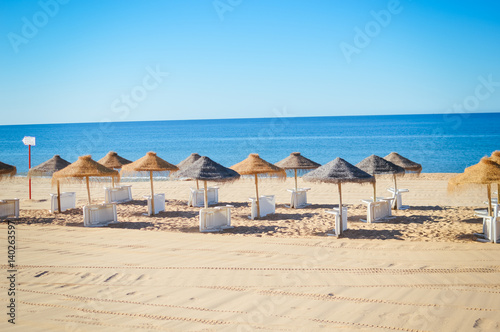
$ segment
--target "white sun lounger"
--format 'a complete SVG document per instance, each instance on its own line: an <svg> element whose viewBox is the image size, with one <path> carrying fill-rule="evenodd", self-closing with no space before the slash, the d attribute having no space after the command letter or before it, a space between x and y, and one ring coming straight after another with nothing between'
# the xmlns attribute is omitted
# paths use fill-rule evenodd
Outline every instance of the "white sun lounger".
<svg viewBox="0 0 500 332"><path fill-rule="evenodd" d="M402 198L401 194L404 193L409 192L409 190L407 189L399 189L398 188L397 193L393 187L387 189L389 192L393 194L392 198L396 201L393 202L393 205L395 205L396 209L400 210L404 210L409 209L409 206L407 205L403 205L402 202Z"/></svg>
<svg viewBox="0 0 500 332"><path fill-rule="evenodd" d="M273 195L262 195L259 199L260 217L263 217L269 214L271 214L275 213L275 196ZM250 219L254 220L257 216L257 205L256 198L254 197L250 197L249 199L251 202L251 214Z"/></svg>
<svg viewBox="0 0 500 332"><path fill-rule="evenodd" d="M475 233L474 235L485 239L478 239L478 241L483 242L492 242L496 243L500 242L500 204L493 204L493 215L489 217L487 210L476 210L476 216L483 218L483 233L481 234Z"/></svg>
<svg viewBox="0 0 500 332"><path fill-rule="evenodd" d="M383 198L379 199L374 203L372 199L364 200L360 200L367 205L367 219L362 221L369 223L377 222L381 222L387 219L392 217L392 213L391 209L392 203L393 198Z"/></svg>
<svg viewBox="0 0 500 332"><path fill-rule="evenodd" d="M289 189L286 191L291 192L291 199L290 208L302 208L309 205L311 205L307 203L307 191L311 189L312 188L298 188L297 190L293 189Z"/></svg>
<svg viewBox="0 0 500 332"><path fill-rule="evenodd" d="M331 210L327 210L324 212L335 215L335 227L333 230L333 234L337 236L341 235L340 234L339 230L341 229L340 224L340 209L338 208L334 208ZM342 232L348 229L347 224L347 207L343 206L342 209Z"/></svg>
<svg viewBox="0 0 500 332"><path fill-rule="evenodd" d="M201 209L199 213L199 222L200 232L212 232L221 231L225 229L232 228L231 223L231 209L232 205L227 205L223 207L207 208Z"/></svg>
<svg viewBox="0 0 500 332"><path fill-rule="evenodd" d="M203 207L204 205L204 188L200 189L198 189L190 188L190 193L188 201L188 206L199 207ZM213 205L218 203L218 187L208 187L207 193L208 205Z"/></svg>
<svg viewBox="0 0 500 332"><path fill-rule="evenodd" d="M77 208L76 207L76 192L62 192L60 195L61 208L61 212L63 212L69 209ZM52 213L58 212L58 203L57 194L50 194L51 199L49 212Z"/></svg>
<svg viewBox="0 0 500 332"><path fill-rule="evenodd" d="M165 211L165 196L164 192L159 194L154 194L154 207L155 209L154 214L156 214L160 212ZM148 207L148 215L151 216L152 212L151 195L144 195L143 198L147 199Z"/></svg>
<svg viewBox="0 0 500 332"><path fill-rule="evenodd" d="M109 187L104 187L105 193L105 203L120 203L127 202L132 200L131 185L119 185L121 186Z"/></svg>
<svg viewBox="0 0 500 332"><path fill-rule="evenodd" d="M83 207L84 226L89 227L97 227L108 226L109 224L118 223L117 217L116 204L112 203L105 203L103 204L87 205Z"/></svg>
<svg viewBox="0 0 500 332"><path fill-rule="evenodd" d="M19 218L19 200L20 199L17 198L13 199L8 199L0 200L0 219L13 218Z"/></svg>

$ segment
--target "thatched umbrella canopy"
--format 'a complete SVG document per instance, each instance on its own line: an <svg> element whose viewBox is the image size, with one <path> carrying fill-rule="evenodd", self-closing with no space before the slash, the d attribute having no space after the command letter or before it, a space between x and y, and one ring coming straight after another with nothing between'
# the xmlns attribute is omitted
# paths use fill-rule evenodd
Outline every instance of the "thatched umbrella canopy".
<svg viewBox="0 0 500 332"><path fill-rule="evenodd" d="M258 176L264 177L269 176L280 178L284 180L286 179L286 172L285 170L266 161L260 158L258 154L252 153L244 160L230 167L233 170L237 172L241 175L254 175L255 179L256 192L257 212L257 216L260 217L260 209L258 189Z"/></svg>
<svg viewBox="0 0 500 332"><path fill-rule="evenodd" d="M131 161L120 156L115 152L111 151L106 154L107 155L97 162L109 168L114 169L121 169L123 165L129 164L133 161Z"/></svg>
<svg viewBox="0 0 500 332"><path fill-rule="evenodd" d="M106 167L91 159L90 155L85 156L80 156L77 161L60 170L53 173L52 178L52 183L53 185L63 180L72 181L86 181L89 205L91 203L89 181L91 177L94 182L99 178L110 177L118 181L120 178L120 174L115 170Z"/></svg>
<svg viewBox="0 0 500 332"><path fill-rule="evenodd" d="M132 162L131 161L120 156L115 152L113 151L109 151L106 156L99 160L98 163L99 163L109 168L119 170L117 169L121 169L123 165L129 164ZM112 182L112 186L114 187L114 179Z"/></svg>
<svg viewBox="0 0 500 332"><path fill-rule="evenodd" d="M185 177L204 181L204 191L205 189L204 198L205 208L209 207L208 206L207 187L207 181L222 182L226 182L233 181L239 178L240 174L233 170L225 167L215 162L206 156L202 156L197 161L181 170L175 173L175 178L181 178Z"/></svg>
<svg viewBox="0 0 500 332"><path fill-rule="evenodd" d="M177 163L177 167L181 170L191 165L199 159L202 157L197 153L192 153L192 154L178 164ZM197 188L198 189L199 189L199 185L198 180L196 180Z"/></svg>
<svg viewBox="0 0 500 332"><path fill-rule="evenodd" d="M486 157L483 157L478 164L466 168L463 173L451 178L448 183L448 190L453 191L458 190L460 186L464 186L476 184L482 184L487 186L487 193L489 204L488 210L490 216L492 211L491 194L491 183L500 183L500 165Z"/></svg>
<svg viewBox="0 0 500 332"><path fill-rule="evenodd" d="M412 161L402 156L395 152L391 152L391 153L383 158L388 161L389 161L398 166L403 167L406 172L419 174L422 170L422 165Z"/></svg>
<svg viewBox="0 0 500 332"><path fill-rule="evenodd" d="M275 165L286 170L290 169L294 169L295 185L295 189L298 190L297 183L297 170L308 170L315 169L321 166L321 165L301 155L300 152L293 152L287 157L279 162L275 163Z"/></svg>
<svg viewBox="0 0 500 332"><path fill-rule="evenodd" d="M398 166L391 162L387 160L375 155L371 155L360 162L355 166L368 173L372 175L393 174L395 190L397 189L396 175L404 175L405 171L402 167ZM377 199L376 192L376 182L373 182L374 192L374 203Z"/></svg>
<svg viewBox="0 0 500 332"><path fill-rule="evenodd" d="M338 157L336 159L310 172L303 177L304 181L331 183L338 184L339 200L339 205L340 219L342 224L342 198L341 183L375 183L375 178L371 175L342 159ZM342 234L342 225L341 227L338 234Z"/></svg>
<svg viewBox="0 0 500 332"><path fill-rule="evenodd" d="M2 179L4 177L10 177L14 176L17 172L17 170L15 166L9 165L2 162L0 162L0 179Z"/></svg>
<svg viewBox="0 0 500 332"><path fill-rule="evenodd" d="M58 155L54 155L52 158L30 169L28 173L28 177L45 176L52 176L56 172L63 169L71 164L71 163L62 158Z"/></svg>
<svg viewBox="0 0 500 332"><path fill-rule="evenodd" d="M161 158L157 156L155 152L148 152L145 156L129 164L123 166L121 170L121 175L138 173L145 172L149 172L151 185L151 192L152 212L154 215L154 199L153 176L153 172L158 174L163 173L171 174L169 173L179 170L177 166L169 163Z"/></svg>
<svg viewBox="0 0 500 332"><path fill-rule="evenodd" d="M491 160L495 162L500 165L500 151L494 151L490 157L490 161ZM500 182L498 183L497 184L497 204L500 204Z"/></svg>
<svg viewBox="0 0 500 332"><path fill-rule="evenodd" d="M54 155L52 158L30 169L28 173L29 178L33 177L52 176L55 172L63 169L72 163L63 159L58 155ZM58 180L57 182L57 194L58 194L57 198L58 202L58 211L61 212L60 197L60 185Z"/></svg>

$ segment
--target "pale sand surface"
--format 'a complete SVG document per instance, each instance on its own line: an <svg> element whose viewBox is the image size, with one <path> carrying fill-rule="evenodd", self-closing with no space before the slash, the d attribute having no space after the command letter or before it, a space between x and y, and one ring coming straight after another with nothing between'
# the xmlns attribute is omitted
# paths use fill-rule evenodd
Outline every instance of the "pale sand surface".
<svg viewBox="0 0 500 332"><path fill-rule="evenodd" d="M87 204L85 185L74 184L62 186L62 191L76 191L79 208L56 215L48 213L48 192L54 192L49 179L33 179L33 200L28 200L26 179L0 182L0 198L21 198L21 215L17 227L17 326L20 331L37 330L85 331L89 330L244 331L256 330L301 331L321 330L480 331L500 330L500 246L476 242L472 234L482 230L482 221L474 216L473 208L485 207L486 191L483 187L454 195L447 195L447 180L454 174L424 174L417 178L407 177L399 180L399 187L411 189L404 197L404 203L413 206L408 210L395 212L396 218L382 223L366 224L359 220L366 217L366 208L358 200L372 196L372 186L343 185L343 197L349 208L349 229L341 239L326 236L333 226L333 218L323 211L338 203L336 185L303 183L299 179L299 186L312 188L308 195L310 207L298 210L285 208L293 182L260 181L260 194L275 194L278 205L275 215L252 221L246 217L251 212L246 199L255 193L253 181L241 181L221 186L219 193L220 205L234 204L232 223L236 228L217 234L199 234L198 229L198 208L187 207L188 188L195 182L156 181L154 191L166 193L167 210L154 217L143 216L146 206L142 195L149 194L149 182L132 182L134 202L118 205L119 224L104 228L83 228L81 205ZM96 204L104 199L103 183L92 187L92 196ZM7 229L4 221L0 226L1 249L7 257L6 241ZM390 179L378 180L378 194L387 196L385 189L393 184ZM8 301L6 283L0 283L2 304ZM0 330L8 327L5 316L0 322ZM6 276L6 256L1 266Z"/></svg>
<svg viewBox="0 0 500 332"><path fill-rule="evenodd" d="M19 331L245 331L260 330L283 331L352 331L493 331L500 329L500 254L497 246L477 243L425 243L421 242L320 238L286 238L223 236L212 234L159 232L50 226L43 227L19 225L17 229L17 260L18 264L17 289L17 327ZM0 227L0 237L5 244L6 227L4 223ZM1 302L6 303L6 285L2 283ZM0 322L1 331L8 327L5 317Z"/></svg>

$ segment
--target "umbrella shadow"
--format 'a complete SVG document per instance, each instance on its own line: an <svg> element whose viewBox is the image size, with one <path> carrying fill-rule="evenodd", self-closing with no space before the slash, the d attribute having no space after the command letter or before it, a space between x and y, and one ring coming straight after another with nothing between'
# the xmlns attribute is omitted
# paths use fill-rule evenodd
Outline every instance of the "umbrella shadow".
<svg viewBox="0 0 500 332"><path fill-rule="evenodd" d="M404 240L403 235L400 230L379 230L359 229L355 230L353 229L349 229L344 231L341 238L356 239L368 239L391 240Z"/></svg>
<svg viewBox="0 0 500 332"><path fill-rule="evenodd" d="M237 226L233 228L224 230L224 232L228 233L237 234L255 234L268 233L270 232L275 233L280 229L285 229L285 227L278 226L274 225L257 225L253 226Z"/></svg>
<svg viewBox="0 0 500 332"><path fill-rule="evenodd" d="M106 227L113 228L133 229L138 229L150 227L154 227L155 225L154 223L150 222L126 222L122 222L124 221L112 224L110 224Z"/></svg>
<svg viewBox="0 0 500 332"><path fill-rule="evenodd" d="M294 213L288 214L290 213L274 213L258 219L259 220L296 220L301 221L299 220L311 218L318 215L318 213L301 213L303 214Z"/></svg>

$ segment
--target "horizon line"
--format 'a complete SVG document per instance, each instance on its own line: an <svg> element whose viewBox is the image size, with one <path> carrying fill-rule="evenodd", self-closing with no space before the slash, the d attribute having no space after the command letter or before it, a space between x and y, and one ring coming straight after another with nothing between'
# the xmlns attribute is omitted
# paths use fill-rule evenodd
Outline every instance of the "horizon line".
<svg viewBox="0 0 500 332"><path fill-rule="evenodd" d="M80 124L116 123L150 122L163 122L186 121L200 121L223 120L234 120L257 119L289 118L315 118L338 117L361 117L406 116L431 115L443 115L485 114L489 114L500 113L500 111L483 111L479 112L464 112L430 113L408 113L386 114L363 114L341 115L323 115L301 116L279 116L257 117L243 117L221 118L204 118L182 119L165 119L143 120L100 121L78 122L65 122L43 123L30 123L8 124L0 124L0 127L7 126L25 126L48 125Z"/></svg>

